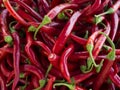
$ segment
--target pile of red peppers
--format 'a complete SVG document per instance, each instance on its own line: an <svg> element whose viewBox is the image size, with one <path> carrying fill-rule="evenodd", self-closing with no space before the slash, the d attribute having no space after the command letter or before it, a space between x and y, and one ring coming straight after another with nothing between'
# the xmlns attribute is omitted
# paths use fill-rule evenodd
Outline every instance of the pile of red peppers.
<svg viewBox="0 0 120 90"><path fill-rule="evenodd" d="M119 90L120 88L120 0L0 0L0 90Z"/></svg>

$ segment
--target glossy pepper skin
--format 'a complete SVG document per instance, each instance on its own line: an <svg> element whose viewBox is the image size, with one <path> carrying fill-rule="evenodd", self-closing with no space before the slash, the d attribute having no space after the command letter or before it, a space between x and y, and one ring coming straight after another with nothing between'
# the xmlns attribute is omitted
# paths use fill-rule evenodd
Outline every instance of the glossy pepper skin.
<svg viewBox="0 0 120 90"><path fill-rule="evenodd" d="M61 72L66 80L69 82L71 82L70 77L69 71L67 65L67 60L70 55L71 55L74 50L74 45L70 44L72 45L67 46L69 47L67 48L66 49L63 53L60 59L60 68Z"/></svg>
<svg viewBox="0 0 120 90"><path fill-rule="evenodd" d="M65 43L70 35L70 33L71 33L76 22L80 16L81 14L82 13L78 11L76 12L75 12L65 26L59 36L53 48L53 52L59 55L63 49L63 48L65 44Z"/></svg>

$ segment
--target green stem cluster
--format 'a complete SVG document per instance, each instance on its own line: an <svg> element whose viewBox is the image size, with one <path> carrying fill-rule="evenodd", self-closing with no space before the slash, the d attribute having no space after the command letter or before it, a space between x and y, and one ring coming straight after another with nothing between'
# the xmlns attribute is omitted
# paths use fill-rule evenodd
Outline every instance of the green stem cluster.
<svg viewBox="0 0 120 90"><path fill-rule="evenodd" d="M96 72L99 73L101 69L101 68L103 65L104 58L103 60L101 60L100 64L96 64L92 54L92 51L94 47L93 44L87 44L86 48L88 52L90 57L87 59L87 66L83 65L80 67L82 72L85 73L86 73L90 72L93 68L94 66L96 68ZM109 60L113 60L114 62L115 58L115 46L113 42L109 37L110 36L108 36L104 33L102 32L98 33L104 35L107 39L107 40L111 46L112 48L112 50L107 54L106 58Z"/></svg>

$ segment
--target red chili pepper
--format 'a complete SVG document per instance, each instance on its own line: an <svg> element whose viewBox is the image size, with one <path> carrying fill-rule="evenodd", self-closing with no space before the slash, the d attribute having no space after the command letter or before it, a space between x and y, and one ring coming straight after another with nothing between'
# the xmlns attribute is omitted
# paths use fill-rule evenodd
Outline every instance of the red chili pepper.
<svg viewBox="0 0 120 90"><path fill-rule="evenodd" d="M9 1L10 0L3 0L3 2L5 6L12 16L22 24L26 26L28 26L28 23L22 18L18 15L12 7Z"/></svg>
<svg viewBox="0 0 120 90"><path fill-rule="evenodd" d="M86 45L90 44L93 45L94 45L94 42L96 38L99 34L99 33L101 30L94 32L88 39Z"/></svg>
<svg viewBox="0 0 120 90"><path fill-rule="evenodd" d="M81 14L82 13L78 11L76 12L75 12L67 23L65 27L64 27L57 40L53 48L53 52L59 55L63 49L65 44L67 40L70 35L70 34L72 31L73 27L80 16Z"/></svg>
<svg viewBox="0 0 120 90"><path fill-rule="evenodd" d="M99 8L101 4L101 0L95 0L95 1L92 6L87 10L89 11L86 11L86 15L90 15L96 13L94 12L98 11Z"/></svg>
<svg viewBox="0 0 120 90"><path fill-rule="evenodd" d="M90 54L86 51L82 51L84 52L76 52L71 55L69 59L71 60L69 61L78 62L80 60L87 59L89 55Z"/></svg>
<svg viewBox="0 0 120 90"><path fill-rule="evenodd" d="M48 46L43 43L44 42L39 41L35 41L32 43L41 47L46 51L48 55L51 53L51 49L50 51L49 47L46 47Z"/></svg>
<svg viewBox="0 0 120 90"><path fill-rule="evenodd" d="M1 20L0 25L1 23L1 28L3 36L5 42L11 45L12 39L12 38L7 26L8 22L7 24L8 11L7 10L3 10L3 12L1 14L1 19L0 17Z"/></svg>
<svg viewBox="0 0 120 90"><path fill-rule="evenodd" d="M97 31L98 30L99 30L97 25L95 24L94 24L91 32L93 33Z"/></svg>
<svg viewBox="0 0 120 90"><path fill-rule="evenodd" d="M24 2L19 0L15 0L15 2L16 2L21 6L27 10L33 17L34 15L34 19L35 18L39 21L43 20L42 19L42 17L29 6L25 3Z"/></svg>
<svg viewBox="0 0 120 90"><path fill-rule="evenodd" d="M0 74L0 87L1 85L0 89L3 90L7 90L6 83L4 76Z"/></svg>
<svg viewBox="0 0 120 90"><path fill-rule="evenodd" d="M3 59L4 61L4 59L8 53L7 50L6 50L9 45L7 44L1 48L0 49L0 63Z"/></svg>
<svg viewBox="0 0 120 90"><path fill-rule="evenodd" d="M87 41L86 39L79 37L73 34L70 35L72 39L76 41L78 43L82 45L85 45Z"/></svg>
<svg viewBox="0 0 120 90"><path fill-rule="evenodd" d="M81 82L88 78L94 74L94 71L84 74L80 74L76 75L73 77L76 84Z"/></svg>
<svg viewBox="0 0 120 90"><path fill-rule="evenodd" d="M0 19L2 21L0 21L2 33L3 35L3 37L11 35L10 34L10 33L7 26L8 23L7 22L8 11L6 9L2 11Z"/></svg>
<svg viewBox="0 0 120 90"><path fill-rule="evenodd" d="M115 37L118 29L119 18L117 14L118 13L115 13L111 15L111 28L110 37L113 41Z"/></svg>
<svg viewBox="0 0 120 90"><path fill-rule="evenodd" d="M0 69L1 67L1 72L2 72L4 76L9 77L10 72L12 72L5 66L5 62L4 60L1 64Z"/></svg>
<svg viewBox="0 0 120 90"><path fill-rule="evenodd" d="M10 67L13 67L13 62L12 62L12 59L10 55L7 55L7 58L6 57L7 61L6 60L7 63ZM13 52L11 54L14 53ZM13 50L12 50L13 51Z"/></svg>
<svg viewBox="0 0 120 90"><path fill-rule="evenodd" d="M33 64L42 69L40 64L37 60L35 55L31 47L33 42L32 38L31 37L29 32L26 32L27 36L27 43L25 47L25 50L27 54L28 55L31 62Z"/></svg>
<svg viewBox="0 0 120 90"><path fill-rule="evenodd" d="M48 79L48 82L44 89L45 90L53 90L53 84L55 80L55 77L50 77L52 78Z"/></svg>
<svg viewBox="0 0 120 90"><path fill-rule="evenodd" d="M49 3L45 0L40 0L41 4L42 3L44 11L45 11L45 13L49 12L50 8L50 7Z"/></svg>
<svg viewBox="0 0 120 90"><path fill-rule="evenodd" d="M120 65L119 66L120 58L120 29L119 25L120 7L120 0L58 0L13 0L0 0L0 70L0 80L2 80L0 83L0 89L13 89L17 90L22 89L29 90L33 89L38 90L40 89L45 90L68 90L66 89L75 90L83 90L92 89L96 90L101 89L105 89L106 86L108 90L109 89L119 89L120 87L119 83L120 83L119 71ZM17 31L12 30L12 33L10 33L11 28L13 28ZM13 26L10 26L12 22ZM13 24L14 20L16 23ZM18 35L18 38L15 36Z"/></svg>
<svg viewBox="0 0 120 90"><path fill-rule="evenodd" d="M93 53L94 60L96 58L100 51L106 39L106 37L102 35L98 38L98 39L95 45L92 53ZM107 35L109 35L110 31L110 25L111 24L107 23L106 30L103 32Z"/></svg>
<svg viewBox="0 0 120 90"><path fill-rule="evenodd" d="M53 45L55 42L55 41L54 37L52 37L43 32L41 32L41 35L44 41L49 48L52 49Z"/></svg>
<svg viewBox="0 0 120 90"><path fill-rule="evenodd" d="M112 81L116 86L120 88L120 79L119 75L115 73L113 68L111 68L109 74L109 76Z"/></svg>
<svg viewBox="0 0 120 90"><path fill-rule="evenodd" d="M10 73L8 78L7 79L7 84L8 84L11 82L14 77L14 71L10 71L12 72ZM8 86L9 85L7 85L7 86Z"/></svg>
<svg viewBox="0 0 120 90"><path fill-rule="evenodd" d="M25 12L21 9L18 9L16 12L24 19L30 22L37 22L37 20Z"/></svg>
<svg viewBox="0 0 120 90"><path fill-rule="evenodd" d="M60 59L60 68L61 72L66 80L69 82L71 82L70 77L70 76L67 65L67 60L68 58L72 53L74 49L74 47L71 43L71 46L70 44L62 54L61 58Z"/></svg>
<svg viewBox="0 0 120 90"><path fill-rule="evenodd" d="M40 81L43 77L43 74L40 69L39 69L36 67L32 65L24 65L20 67L20 70L23 71L27 71L32 73L37 76Z"/></svg>
<svg viewBox="0 0 120 90"><path fill-rule="evenodd" d="M35 88L39 87L38 77L37 76L33 76L32 79L32 83L34 87Z"/></svg>
<svg viewBox="0 0 120 90"><path fill-rule="evenodd" d="M98 10L100 11L101 10L107 5L108 5L108 4L110 0L104 0L103 4L102 2Z"/></svg>
<svg viewBox="0 0 120 90"><path fill-rule="evenodd" d="M51 76L56 76L56 78L63 78L63 76L61 72L57 69L56 68L52 68L49 75L47 76L51 75L49 76L53 75Z"/></svg>
<svg viewBox="0 0 120 90"><path fill-rule="evenodd" d="M19 80L20 68L19 70L20 64L20 39L17 32L15 30L13 33L12 31L12 36L14 41L13 50L13 64L14 68L15 76L12 88L12 90L16 90L15 89Z"/></svg>
<svg viewBox="0 0 120 90"><path fill-rule="evenodd" d="M101 70L96 79L96 80L93 85L94 85L93 88L95 90L99 90L104 81L107 77L109 74L109 72L114 62L115 61L105 60L104 63L102 70Z"/></svg>

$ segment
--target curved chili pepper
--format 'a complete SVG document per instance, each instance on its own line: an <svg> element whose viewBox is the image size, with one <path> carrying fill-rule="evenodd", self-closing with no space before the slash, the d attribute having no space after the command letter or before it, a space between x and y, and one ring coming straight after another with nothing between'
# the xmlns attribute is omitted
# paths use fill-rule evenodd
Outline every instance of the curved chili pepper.
<svg viewBox="0 0 120 90"><path fill-rule="evenodd" d="M8 13L7 9L6 9L2 11L0 19L1 20L0 25L1 23L1 28L3 36L3 37L11 35L10 34L10 33L7 26L8 22L7 24L7 19Z"/></svg>
<svg viewBox="0 0 120 90"><path fill-rule="evenodd" d="M111 15L111 28L110 37L113 41L114 39L118 29L119 18L117 14L118 13L115 13Z"/></svg>
<svg viewBox="0 0 120 90"><path fill-rule="evenodd" d="M51 53L51 50L47 47L48 46L43 43L44 42L38 41L34 41L33 44L35 44L41 47L46 51L48 55Z"/></svg>
<svg viewBox="0 0 120 90"><path fill-rule="evenodd" d="M93 53L94 60L96 58L100 51L106 39L106 37L102 35L98 38L98 40L95 45L92 53ZM110 30L110 25L111 24L107 23L106 30L103 32L107 35L109 35L111 28Z"/></svg>
<svg viewBox="0 0 120 90"><path fill-rule="evenodd" d="M78 11L76 12L75 12L67 23L65 27L64 27L57 40L53 48L53 52L59 55L63 49L65 44L67 40L70 35L70 34L72 31L73 27L80 16L81 14L82 13Z"/></svg>
<svg viewBox="0 0 120 90"><path fill-rule="evenodd" d="M6 59L8 60L6 61L9 66L12 67L13 67L13 63L11 59L12 59L10 55L9 56L8 54Z"/></svg>
<svg viewBox="0 0 120 90"><path fill-rule="evenodd" d="M23 71L27 71L32 73L36 75L40 81L43 77L43 74L40 69L32 65L22 65L24 66L20 66L20 70Z"/></svg>
<svg viewBox="0 0 120 90"><path fill-rule="evenodd" d="M29 32L26 32L27 36L27 43L25 47L25 50L30 59L31 63L38 67L42 69L41 65L40 64L37 60L35 55L31 47L32 45L33 40L32 39ZM43 69L42 71L44 71Z"/></svg>
<svg viewBox="0 0 120 90"><path fill-rule="evenodd" d="M25 12L21 9L16 10L16 12L24 19L30 22L37 22L37 20Z"/></svg>
<svg viewBox="0 0 120 90"><path fill-rule="evenodd" d="M95 0L95 1L92 6L87 10L89 11L86 11L86 15L90 15L96 13L94 12L98 11L98 7L99 8L101 4L101 0Z"/></svg>
<svg viewBox="0 0 120 90"><path fill-rule="evenodd" d="M20 68L19 70L20 64L20 39L16 31L14 31L13 33L12 31L12 36L14 41L13 50L13 61L14 65L13 63L14 67L15 76L12 88L12 90L15 90L15 88L19 80Z"/></svg>
<svg viewBox="0 0 120 90"><path fill-rule="evenodd" d="M74 47L71 43L71 46L70 44L62 54L61 58L60 59L60 68L61 72L66 80L69 82L71 82L70 77L70 76L67 66L67 60L68 58L72 53L74 49Z"/></svg>
<svg viewBox="0 0 120 90"><path fill-rule="evenodd" d="M9 0L3 0L3 2L5 6L12 16L22 24L26 26L28 26L28 23L15 12L10 3Z"/></svg>
<svg viewBox="0 0 120 90"><path fill-rule="evenodd" d="M21 6L27 10L30 14L34 16L34 18L35 18L40 21L42 20L42 17L29 6L22 1L18 0L15 0L15 2L16 2Z"/></svg>
<svg viewBox="0 0 120 90"><path fill-rule="evenodd" d="M5 65L5 61L4 60L1 64L0 69L1 67L1 72L2 72L4 76L9 77L9 75L11 71L9 70L8 69Z"/></svg>
<svg viewBox="0 0 120 90"><path fill-rule="evenodd" d="M8 22L7 24L8 11L7 10L3 10L1 14L1 23L0 21L1 25L1 28L3 36L5 42L11 45L12 40L13 40L9 31L7 27Z"/></svg>
<svg viewBox="0 0 120 90"><path fill-rule="evenodd" d="M99 34L100 30L95 32L88 38L86 45L90 45L88 44L94 45L94 42L96 38Z"/></svg>

